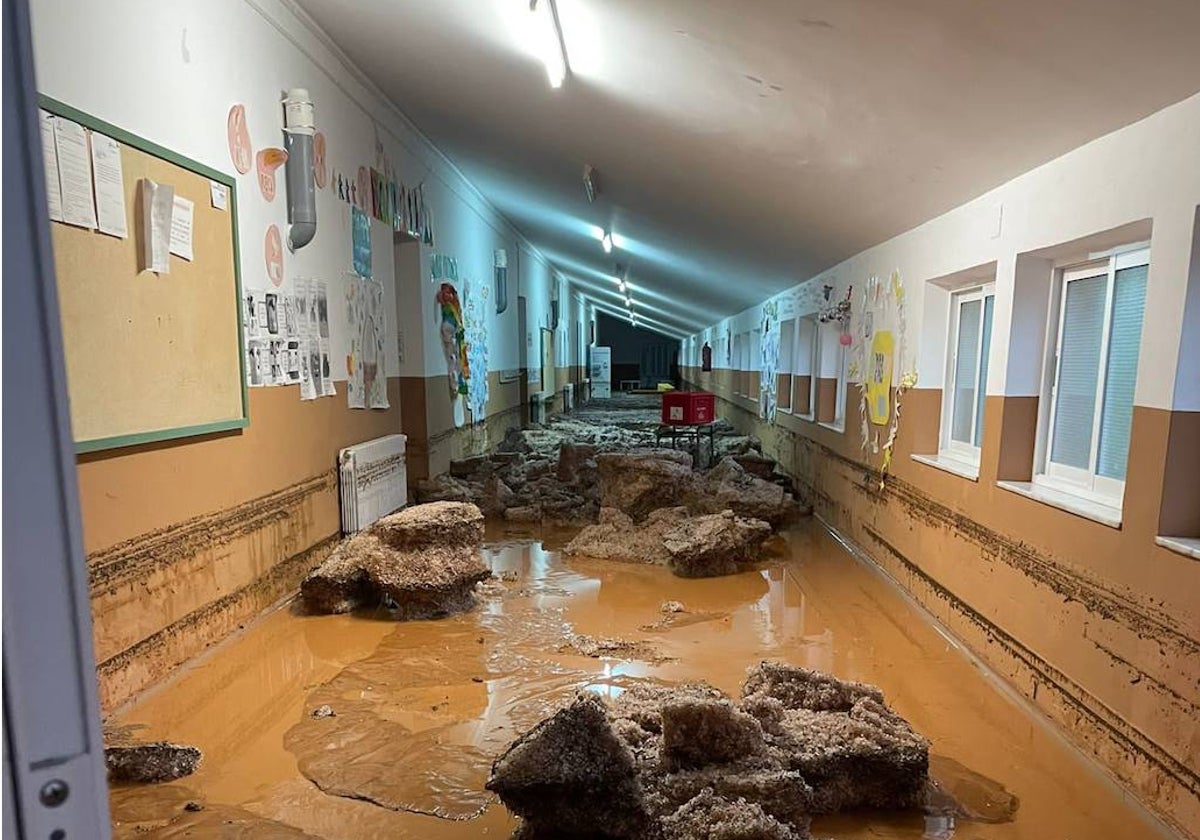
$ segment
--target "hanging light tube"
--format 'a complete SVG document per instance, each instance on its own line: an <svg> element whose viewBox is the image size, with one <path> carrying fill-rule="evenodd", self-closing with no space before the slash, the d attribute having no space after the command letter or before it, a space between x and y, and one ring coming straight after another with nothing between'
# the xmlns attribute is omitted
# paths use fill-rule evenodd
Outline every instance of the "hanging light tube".
<svg viewBox="0 0 1200 840"><path fill-rule="evenodd" d="M549 85L555 89L561 88L569 67L565 45L557 12L553 0L530 0L529 9L537 17L538 52L545 66Z"/></svg>

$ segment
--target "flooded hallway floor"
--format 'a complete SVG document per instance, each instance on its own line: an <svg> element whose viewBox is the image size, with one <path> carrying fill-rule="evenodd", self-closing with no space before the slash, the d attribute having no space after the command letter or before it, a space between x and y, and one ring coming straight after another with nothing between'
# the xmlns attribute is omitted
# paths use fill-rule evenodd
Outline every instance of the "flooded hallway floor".
<svg viewBox="0 0 1200 840"><path fill-rule="evenodd" d="M485 556L501 580L471 613L437 621L395 623L384 615L306 616L290 605L276 610L107 723L110 733L195 744L205 753L200 770L189 778L159 786L117 787L110 794L117 838L416 838L432 840L509 836L517 823L483 788L493 757L580 687L611 695L638 680L708 682L736 696L747 668L763 659L776 659L881 686L890 705L931 741L931 774L985 821L924 817L921 813L848 815L814 820L813 837L1068 840L1171 837L1104 775L999 686L884 578L851 556L816 523L811 521L782 536L772 561L736 576L694 580L675 578L666 568L563 559L552 549L563 536L547 535L544 542L491 533ZM1006 812L1003 787L1019 802L1014 815ZM683 603L685 612L663 612L667 600ZM325 705L333 715L313 717Z"/></svg>

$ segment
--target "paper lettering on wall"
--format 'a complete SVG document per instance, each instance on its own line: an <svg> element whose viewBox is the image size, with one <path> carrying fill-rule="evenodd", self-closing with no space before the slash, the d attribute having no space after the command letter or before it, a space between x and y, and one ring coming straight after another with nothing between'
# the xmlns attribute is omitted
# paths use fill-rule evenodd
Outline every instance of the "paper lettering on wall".
<svg viewBox="0 0 1200 840"><path fill-rule="evenodd" d="M248 174L253 162L253 153L246 119L245 106L240 104L236 104L230 108L227 118L227 138L230 157L235 169L241 174Z"/></svg>
<svg viewBox="0 0 1200 840"><path fill-rule="evenodd" d="M264 240L264 256L266 273L271 282L277 287L283 284L283 250L281 234L277 225L271 224L267 229Z"/></svg>
<svg viewBox="0 0 1200 840"><path fill-rule="evenodd" d="M88 141L88 133L80 124L57 116L54 121L55 143L60 181L63 222L94 230L97 224L93 195L92 170Z"/></svg>
<svg viewBox="0 0 1200 840"><path fill-rule="evenodd" d="M142 209L142 228L140 232L140 270L147 270L160 274L169 273L172 218L174 210L174 188L170 185L157 183L150 179L144 178L139 181L139 192Z"/></svg>
<svg viewBox="0 0 1200 840"><path fill-rule="evenodd" d="M128 238L126 205L120 142L101 134L91 132L91 156L98 229L103 233L121 238Z"/></svg>
<svg viewBox="0 0 1200 840"><path fill-rule="evenodd" d="M52 221L63 221L63 212L59 172L54 127L55 117L42 109L39 114L46 191L49 216Z"/></svg>
<svg viewBox="0 0 1200 840"><path fill-rule="evenodd" d="M227 210L228 204L228 190L225 184L215 181L210 181L210 186L211 206L216 209L221 210Z"/></svg>
<svg viewBox="0 0 1200 840"><path fill-rule="evenodd" d="M171 222L169 252L189 261L193 260L193 241L194 203L190 200L175 194L173 198L173 206Z"/></svg>

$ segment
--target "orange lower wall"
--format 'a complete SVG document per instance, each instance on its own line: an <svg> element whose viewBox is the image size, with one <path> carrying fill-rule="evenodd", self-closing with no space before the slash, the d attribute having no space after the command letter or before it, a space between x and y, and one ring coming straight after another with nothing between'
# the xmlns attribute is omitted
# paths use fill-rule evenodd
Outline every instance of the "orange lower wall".
<svg viewBox="0 0 1200 840"><path fill-rule="evenodd" d="M849 387L844 434L781 413L773 425L759 420L754 402L730 395L725 375L690 369L684 375L694 385L720 394L720 413L742 430L759 436L765 448L810 496L816 513L850 539L952 631L1153 808L1193 838L1200 833L1200 562L1155 545L1168 461L1172 429L1193 419L1154 409L1135 407L1122 528L1114 529L999 488L996 478L1027 479L1032 470L1037 398L988 397L985 409L985 436L978 482L911 460L911 453L937 451L941 391L921 389L904 394L902 420L890 477L879 489L878 458L861 449L857 386Z"/></svg>
<svg viewBox="0 0 1200 840"><path fill-rule="evenodd" d="M494 448L509 427L522 425L519 382L501 384L497 374L490 374L487 420L455 428L446 378L390 379L388 411L348 410L343 382L336 397L301 403L297 386L250 390L250 426L240 431L80 455L77 466L85 544L88 560L95 645L102 709L108 713L272 604L295 591L304 574L323 559L341 534L336 467L337 452L345 446L400 431L408 435L410 481L447 470L450 460Z"/></svg>
<svg viewBox="0 0 1200 840"><path fill-rule="evenodd" d="M390 379L388 411L353 411L347 408L343 383L336 397L301 403L297 386L250 390L250 424L245 430L79 455L77 467L85 546L88 560L95 643L102 706L106 713L295 588L309 566L318 561L340 529L335 463L339 448L400 430L400 390L398 380Z"/></svg>

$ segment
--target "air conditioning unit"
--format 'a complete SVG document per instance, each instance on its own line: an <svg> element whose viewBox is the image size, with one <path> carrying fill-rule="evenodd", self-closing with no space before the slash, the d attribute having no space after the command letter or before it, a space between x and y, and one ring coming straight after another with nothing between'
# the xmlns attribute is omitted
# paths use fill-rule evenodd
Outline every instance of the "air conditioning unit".
<svg viewBox="0 0 1200 840"><path fill-rule="evenodd" d="M381 518L406 506L407 498L406 435L398 434L383 437L342 449L338 458L342 529L344 534L356 533Z"/></svg>

